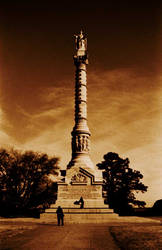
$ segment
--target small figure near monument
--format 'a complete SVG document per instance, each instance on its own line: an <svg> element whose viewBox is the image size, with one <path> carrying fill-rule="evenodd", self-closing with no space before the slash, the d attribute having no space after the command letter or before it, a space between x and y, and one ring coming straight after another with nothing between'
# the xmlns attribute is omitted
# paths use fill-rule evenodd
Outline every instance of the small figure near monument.
<svg viewBox="0 0 162 250"><path fill-rule="evenodd" d="M63 210L60 205L59 207L58 205L57 212L56 210L57 216L58 226L60 226L60 220L61 222L62 227L64 224L64 215Z"/></svg>
<svg viewBox="0 0 162 250"><path fill-rule="evenodd" d="M84 209L84 203L83 196L82 198L81 196L79 202L81 210L83 207Z"/></svg>

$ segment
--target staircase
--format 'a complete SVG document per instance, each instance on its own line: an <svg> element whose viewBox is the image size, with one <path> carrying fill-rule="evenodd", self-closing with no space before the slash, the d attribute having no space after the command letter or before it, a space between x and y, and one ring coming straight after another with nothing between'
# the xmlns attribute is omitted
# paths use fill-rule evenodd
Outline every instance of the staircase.
<svg viewBox="0 0 162 250"><path fill-rule="evenodd" d="M82 208L84 209L76 208L65 208L64 206L63 210L64 214L64 220L65 224L68 223L104 223L109 222L118 218L118 215L114 213L112 209L106 208ZM45 220L46 222L50 222L57 223L57 217L56 212L57 208L56 207L54 208L50 208L45 210L45 213L41 214L41 219Z"/></svg>

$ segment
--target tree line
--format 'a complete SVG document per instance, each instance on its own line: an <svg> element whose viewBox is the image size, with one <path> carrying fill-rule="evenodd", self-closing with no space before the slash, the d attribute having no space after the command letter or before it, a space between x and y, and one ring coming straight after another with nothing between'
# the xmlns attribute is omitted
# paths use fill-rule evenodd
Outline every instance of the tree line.
<svg viewBox="0 0 162 250"><path fill-rule="evenodd" d="M50 157L46 154L29 151L23 153L19 151L15 150L11 150L1 149L0 152L0 213L6 215L11 215L15 213L26 213L34 209L44 209L48 207L52 203L56 201L57 195L57 183L55 183L48 177L51 175L58 175L58 157Z"/></svg>
<svg viewBox="0 0 162 250"><path fill-rule="evenodd" d="M141 201L136 199L135 193L142 192L142 193L146 192L148 187L143 184L141 180L143 179L143 175L139 172L141 171L134 170L130 168L129 163L130 163L128 158L124 159L123 159L116 153L110 152L104 155L104 160L100 163L97 164L98 168L103 171L103 190L105 194L105 200L109 206L109 207L114 209L117 213L119 213L123 214L124 212L128 213L130 210L130 213L133 206L143 207L146 205L145 201Z"/></svg>
<svg viewBox="0 0 162 250"><path fill-rule="evenodd" d="M59 159L56 157L50 157L46 154L29 151L24 152L13 150L0 149L0 215L6 214L8 215L16 213L25 213L35 209L36 210L44 210L57 200L57 183L52 180L51 176L57 176L59 169L58 165ZM129 167L129 158L123 159L116 153L110 152L104 155L104 160L96 166L103 171L103 192L106 203L117 212L127 211L133 207L133 206L144 207L146 203L136 199L135 194L137 192L147 192L147 187L142 182L143 175L138 171Z"/></svg>

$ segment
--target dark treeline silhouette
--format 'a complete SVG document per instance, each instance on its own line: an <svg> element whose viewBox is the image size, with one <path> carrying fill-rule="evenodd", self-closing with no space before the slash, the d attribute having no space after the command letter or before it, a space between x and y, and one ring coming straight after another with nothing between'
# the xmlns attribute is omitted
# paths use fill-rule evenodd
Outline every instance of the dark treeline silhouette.
<svg viewBox="0 0 162 250"><path fill-rule="evenodd" d="M146 186L140 181L143 177L143 175L138 171L134 170L129 167L129 162L128 158L124 159L120 158L118 154L116 153L110 152L104 155L104 161L101 161L103 162L97 164L98 168L102 170L103 170L103 178L104 180L103 191L105 194L105 200L108 205L109 203L109 207L114 209L114 211L122 215L127 214L131 214L133 210L133 206L144 207L146 203L143 201L137 200L134 193L139 191L144 192L148 191L147 190L147 186Z"/></svg>
<svg viewBox="0 0 162 250"><path fill-rule="evenodd" d="M6 216L10 216L18 214L28 214L33 213L33 211L39 212L40 209L44 209L48 207L52 203L56 201L57 195L57 184L52 181L49 177L51 175L57 175L58 165L58 158L54 157L50 157L46 154L29 151L23 153L16 150L12 150L0 149L0 215Z"/></svg>
<svg viewBox="0 0 162 250"><path fill-rule="evenodd" d="M156 216L161 215L162 217L162 199L158 200L154 203L154 204L151 210L151 211L153 215L158 215Z"/></svg>
<svg viewBox="0 0 162 250"><path fill-rule="evenodd" d="M146 216L144 217L148 216L146 217L150 216L148 217L152 216L150 217L155 216L162 216L162 199L155 201L153 206L152 207L140 208L134 208L133 213L133 215L138 216Z"/></svg>

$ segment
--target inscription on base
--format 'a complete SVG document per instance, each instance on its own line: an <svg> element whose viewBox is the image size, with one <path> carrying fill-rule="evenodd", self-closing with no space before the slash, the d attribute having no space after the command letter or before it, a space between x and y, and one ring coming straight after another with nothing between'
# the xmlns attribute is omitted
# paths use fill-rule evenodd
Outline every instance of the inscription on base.
<svg viewBox="0 0 162 250"><path fill-rule="evenodd" d="M102 187L100 186L82 186L78 185L76 186L59 186L58 194L59 198L64 199L77 199L81 197L81 196L85 198L83 199L97 199L102 197Z"/></svg>

